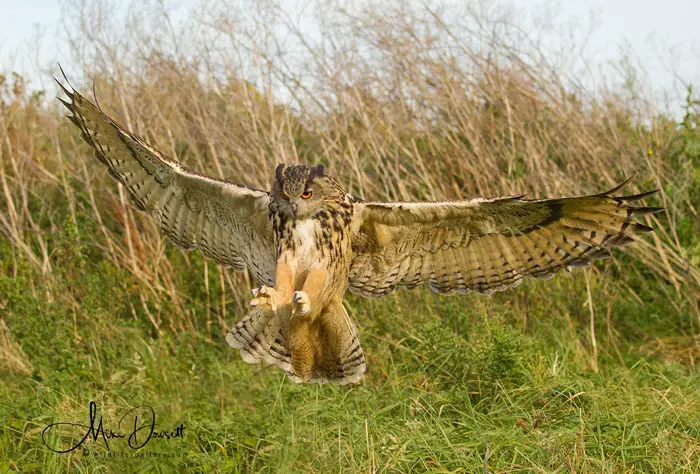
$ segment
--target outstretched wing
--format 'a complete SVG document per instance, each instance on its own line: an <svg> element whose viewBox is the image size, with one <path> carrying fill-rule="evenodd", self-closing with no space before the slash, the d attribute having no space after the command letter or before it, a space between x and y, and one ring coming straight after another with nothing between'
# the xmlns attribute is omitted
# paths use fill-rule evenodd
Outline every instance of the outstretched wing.
<svg viewBox="0 0 700 474"><path fill-rule="evenodd" d="M518 285L524 277L550 278L563 267L585 267L593 260L611 257L608 247L626 245L633 241L631 234L652 231L650 227L633 221L633 217L659 212L664 208L630 207L627 203L646 197L656 191L625 197L612 197L630 180L609 191L598 195L548 200L525 200L520 196L450 202L383 203L356 203L352 235L353 259L349 274L350 290L365 296L379 297L388 294L398 285L413 288L426 282L438 293L467 292L474 291L487 294Z"/></svg>
<svg viewBox="0 0 700 474"><path fill-rule="evenodd" d="M81 130L84 140L93 147L98 160L108 167L109 174L125 186L136 206L141 210L152 211L169 240L184 250L200 248L204 255L222 265L240 270L248 266L257 280L266 284L273 284L275 259L272 226L268 216L269 193L192 172L151 147L140 138L126 130L76 91L70 91L58 82L71 101L60 100L73 114L67 117Z"/></svg>

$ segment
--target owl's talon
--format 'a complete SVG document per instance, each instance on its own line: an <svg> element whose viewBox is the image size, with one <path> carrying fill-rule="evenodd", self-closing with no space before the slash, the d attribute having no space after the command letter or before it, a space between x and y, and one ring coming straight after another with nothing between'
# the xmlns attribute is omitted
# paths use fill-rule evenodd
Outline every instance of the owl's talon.
<svg viewBox="0 0 700 474"><path fill-rule="evenodd" d="M293 295L293 306L292 315L304 315L309 314L311 310L309 297L307 293L303 291L296 291Z"/></svg>
<svg viewBox="0 0 700 474"><path fill-rule="evenodd" d="M252 289L251 293L254 297L250 302L250 306L256 307L257 306L263 306L267 307L274 312L276 312L278 306L279 294L274 288L263 286L259 287L261 288Z"/></svg>

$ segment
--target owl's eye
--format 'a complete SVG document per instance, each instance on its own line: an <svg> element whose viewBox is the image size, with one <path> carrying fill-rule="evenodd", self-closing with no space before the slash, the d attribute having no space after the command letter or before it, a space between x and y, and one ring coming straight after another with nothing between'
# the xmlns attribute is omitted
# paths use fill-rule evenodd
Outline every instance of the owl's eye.
<svg viewBox="0 0 700 474"><path fill-rule="evenodd" d="M312 194L312 191L309 190L300 195L303 199L307 199L311 198Z"/></svg>
<svg viewBox="0 0 700 474"><path fill-rule="evenodd" d="M284 193L285 192L280 192L280 197L285 200L289 200L289 196Z"/></svg>

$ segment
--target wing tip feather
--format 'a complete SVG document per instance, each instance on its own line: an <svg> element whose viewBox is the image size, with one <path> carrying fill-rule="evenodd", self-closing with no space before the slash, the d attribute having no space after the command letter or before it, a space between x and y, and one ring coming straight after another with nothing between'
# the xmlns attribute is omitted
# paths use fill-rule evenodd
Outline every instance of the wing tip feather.
<svg viewBox="0 0 700 474"><path fill-rule="evenodd" d="M661 190L658 189L645 192L634 195L626 196L615 197L614 199L619 202L623 202L634 201L640 200L655 194Z"/></svg>
<svg viewBox="0 0 700 474"><path fill-rule="evenodd" d="M625 186L631 182L636 175L636 173L626 179L622 182L611 189L607 191L598 194L595 196L606 197L611 197L612 194L617 192L624 188Z"/></svg>
<svg viewBox="0 0 700 474"><path fill-rule="evenodd" d="M663 207L631 207L628 211L630 216L642 216L660 213L665 211L667 209Z"/></svg>

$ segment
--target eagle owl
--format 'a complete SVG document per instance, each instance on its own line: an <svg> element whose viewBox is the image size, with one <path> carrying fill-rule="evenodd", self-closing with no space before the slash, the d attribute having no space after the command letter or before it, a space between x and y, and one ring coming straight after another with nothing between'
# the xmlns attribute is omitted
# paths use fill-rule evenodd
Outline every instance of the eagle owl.
<svg viewBox="0 0 700 474"><path fill-rule="evenodd" d="M112 176L125 186L137 208L153 213L167 237L182 250L200 249L205 256L226 267L242 270L247 267L262 286L252 291L251 311L228 333L227 340L249 364L261 361L279 366L296 382L356 383L367 368L354 323L342 304L347 289L367 297L382 297L400 286L414 288L425 283L440 294L477 292L486 295L518 285L525 277L550 278L561 268L585 267L593 260L610 257L609 247L632 243L632 234L651 231L651 227L635 222L632 218L658 212L664 209L628 205L655 192L623 197L613 197L628 181L607 192L581 197L535 200L514 196L447 202L366 202L348 193L321 166L278 165L269 193L196 173L170 159L115 122L77 92L62 87L70 100L64 102L72 120Z"/></svg>

